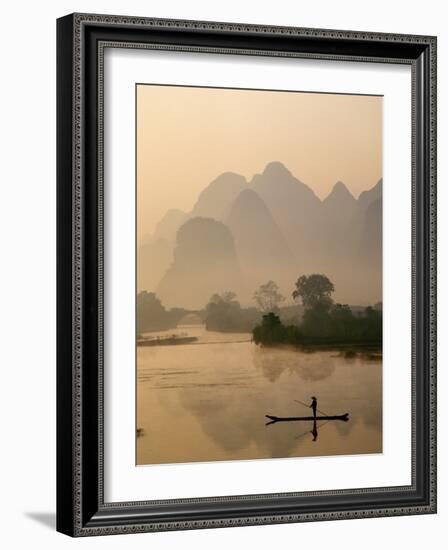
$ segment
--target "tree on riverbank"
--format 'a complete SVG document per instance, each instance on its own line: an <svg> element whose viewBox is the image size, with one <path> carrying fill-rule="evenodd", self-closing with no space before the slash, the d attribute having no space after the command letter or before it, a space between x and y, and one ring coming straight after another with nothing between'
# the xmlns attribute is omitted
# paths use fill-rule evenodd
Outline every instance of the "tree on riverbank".
<svg viewBox="0 0 448 550"><path fill-rule="evenodd" d="M259 288L254 294L253 298L260 310L265 313L274 312L278 311L280 303L281 303L286 299L279 291L279 286L273 281L271 280L266 283L261 285Z"/></svg>
<svg viewBox="0 0 448 550"><path fill-rule="evenodd" d="M300 298L305 309L302 320L298 325L284 325L276 314L270 313L263 315L262 322L253 329L254 343L270 346L278 344L303 345L315 345L380 344L382 340L382 311L369 306L363 311L355 315L347 304L334 304L331 295L334 290L334 284L324 275L313 274L309 276L303 276L298 279L293 294L294 299Z"/></svg>
<svg viewBox="0 0 448 550"><path fill-rule="evenodd" d="M319 274L313 274L308 276L303 275L296 281L295 286L296 287L291 296L296 300L300 298L306 311L316 307L321 310L327 308L329 309L333 303L331 296L335 289L333 284L325 275Z"/></svg>
<svg viewBox="0 0 448 550"><path fill-rule="evenodd" d="M180 321L188 315L194 316L197 319L204 312L198 311L193 312L182 308L173 308L169 310L166 309L156 294L152 292L142 291L137 295L136 308L137 334L141 334L145 332L168 330L177 326Z"/></svg>
<svg viewBox="0 0 448 550"><path fill-rule="evenodd" d="M176 326L176 322L163 305L155 293L143 291L137 295L137 333L140 334L144 332L158 330L164 330Z"/></svg>

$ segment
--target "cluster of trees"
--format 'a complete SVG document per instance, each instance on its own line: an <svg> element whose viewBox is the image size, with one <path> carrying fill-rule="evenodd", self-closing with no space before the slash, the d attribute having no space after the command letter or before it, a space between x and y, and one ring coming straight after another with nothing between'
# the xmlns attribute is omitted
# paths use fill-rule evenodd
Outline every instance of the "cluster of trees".
<svg viewBox="0 0 448 550"><path fill-rule="evenodd" d="M137 309L137 333L141 334L145 332L167 330L175 327L182 318L190 312L182 308L175 308L168 310L163 306L159 298L152 292L142 291L137 296L136 311Z"/></svg>
<svg viewBox="0 0 448 550"><path fill-rule="evenodd" d="M171 328L171 320L167 311L155 294L155 293L143 291L138 294L136 306L137 310L137 330L138 334L148 331L155 330L162 330Z"/></svg>
<svg viewBox="0 0 448 550"><path fill-rule="evenodd" d="M347 304L335 304L331 296L334 291L334 284L324 275L314 274L309 276L302 276L296 281L295 288L292 294L293 298L302 302L304 310L301 323L293 325L284 325L275 311L269 311L263 315L261 323L254 328L253 335L255 343L264 345L287 344L297 345L318 344L380 344L382 340L382 312L380 307L368 307L355 315L352 310Z"/></svg>
<svg viewBox="0 0 448 550"><path fill-rule="evenodd" d="M257 307L242 308L235 293L230 291L219 294L213 294L205 308L199 315L205 319L206 329L211 331L230 332L252 332L255 343L265 345L286 344L299 345L328 344L380 344L382 340L382 311L381 304L355 311L347 304L334 303L333 299L334 285L325 275L314 274L307 276L303 275L296 282L292 295L293 299L301 304L300 315L291 307L280 307L285 300L274 280L260 286L253 296ZM171 329L177 325L181 319L191 312L182 308L165 309L155 293L143 291L137 295L137 329L139 334L150 331Z"/></svg>
<svg viewBox="0 0 448 550"><path fill-rule="evenodd" d="M254 301L258 307L242 308L235 293L229 291L219 294L214 294L210 299L205 309L206 325L206 329L215 331L226 332L251 332L260 321L263 313L274 312L280 312L280 303L284 302L285 298L279 291L279 286L272 279L266 283L261 285L253 295Z"/></svg>
<svg viewBox="0 0 448 550"><path fill-rule="evenodd" d="M276 285L272 286L268 283L264 291L262 287L259 296L260 310L254 307L250 308L242 308L235 293L229 291L219 294L213 294L204 310L195 313L205 318L206 330L225 332L251 332L256 325L261 321L261 310L266 312L270 308L275 309L275 303L284 298L275 292ZM183 308L174 308L167 310L154 292L141 291L137 297L137 331L139 335L145 332L167 330L175 327L181 319L186 319L192 312Z"/></svg>
<svg viewBox="0 0 448 550"><path fill-rule="evenodd" d="M260 312L255 308L251 308L243 309L238 301L235 293L230 291L219 294L215 294L211 297L209 302L206 307L206 317L205 324L207 330L225 332L250 332L260 319Z"/></svg>

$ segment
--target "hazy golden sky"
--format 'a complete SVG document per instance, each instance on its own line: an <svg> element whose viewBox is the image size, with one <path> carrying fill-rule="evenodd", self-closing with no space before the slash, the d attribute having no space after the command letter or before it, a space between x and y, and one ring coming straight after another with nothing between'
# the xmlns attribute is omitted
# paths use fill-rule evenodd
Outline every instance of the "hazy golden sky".
<svg viewBox="0 0 448 550"><path fill-rule="evenodd" d="M356 198L361 192L372 187L382 176L382 97L293 92L283 92L145 85L137 85L137 174L138 234L139 238L152 233L155 226L169 208L176 208L186 211L191 210L200 192L216 177L226 171L237 172L250 181L254 174L261 173L268 162L280 161L300 180L309 185L320 198L324 198L337 180L343 181Z"/></svg>

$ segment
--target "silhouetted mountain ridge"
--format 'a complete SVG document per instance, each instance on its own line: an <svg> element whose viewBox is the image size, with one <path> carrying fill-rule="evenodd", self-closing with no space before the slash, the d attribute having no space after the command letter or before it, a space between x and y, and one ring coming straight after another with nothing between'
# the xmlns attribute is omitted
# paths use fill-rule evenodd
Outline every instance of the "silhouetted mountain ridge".
<svg viewBox="0 0 448 550"><path fill-rule="evenodd" d="M348 205L352 207L356 206L356 200L342 181L336 182L328 196L321 203L327 208L334 209L342 207L346 207Z"/></svg>
<svg viewBox="0 0 448 550"><path fill-rule="evenodd" d="M370 189L365 191L360 194L358 198L358 202L361 207L366 208L373 202L378 199L382 199L382 186L383 182L382 177L377 183L377 184Z"/></svg>
<svg viewBox="0 0 448 550"><path fill-rule="evenodd" d="M213 292L240 289L242 301L249 300L258 283L275 278L285 294L290 295L295 279L301 274L315 272L326 273L336 286L336 299L350 303L365 303L381 300L381 285L377 286L378 272L374 265L381 263L381 235L382 179L355 198L342 181L336 181L328 196L321 201L311 188L297 178L280 162L274 161L267 164L262 172L253 176L250 182L235 172L226 172L217 177L200 193L190 213L174 209L168 211L156 227L155 239L145 239L154 243L160 239L174 249L173 262L161 279L160 287L165 288L167 279L173 278L173 273L184 273L189 261L197 277L210 279L206 272L200 273L199 265L211 267L210 262L198 261L202 254L215 259L228 274L233 268L238 271L237 277L230 277L230 283L220 288L214 288ZM150 269L151 260L142 261L141 257L152 255L157 262L158 253L153 254L150 247L140 249L140 261ZM185 226L194 236L194 247L186 247L182 237ZM213 246L199 233L212 230ZM221 238L226 230L232 239L230 249ZM162 246L162 264L172 253ZM220 231L212 222L219 222ZM224 251L234 250L227 257ZM217 282L216 272L211 279ZM214 246L219 256L214 256ZM152 291L157 285L146 290Z"/></svg>
<svg viewBox="0 0 448 550"><path fill-rule="evenodd" d="M225 172L212 181L200 194L190 214L191 217L204 216L212 218L221 221L227 214L233 202L242 190L244 190L247 184L246 179L242 176L232 172Z"/></svg>

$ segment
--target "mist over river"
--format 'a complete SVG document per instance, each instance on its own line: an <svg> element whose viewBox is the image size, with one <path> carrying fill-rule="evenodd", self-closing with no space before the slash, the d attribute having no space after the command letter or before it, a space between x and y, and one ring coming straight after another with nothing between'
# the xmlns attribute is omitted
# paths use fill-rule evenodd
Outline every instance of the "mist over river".
<svg viewBox="0 0 448 550"><path fill-rule="evenodd" d="M197 337L197 342L184 345L137 346L137 464L154 464L225 460L382 453L382 361L363 355L348 357L335 350L306 352L291 348L262 348L253 343L251 334L206 331L204 326L181 326L164 332L150 333L145 336L187 335ZM312 395L317 397L320 414L333 415L349 414L349 422L323 420L317 423L317 435L312 433L313 421L280 422L266 426L266 414L281 416L310 416L312 410L294 400L310 404Z"/></svg>

